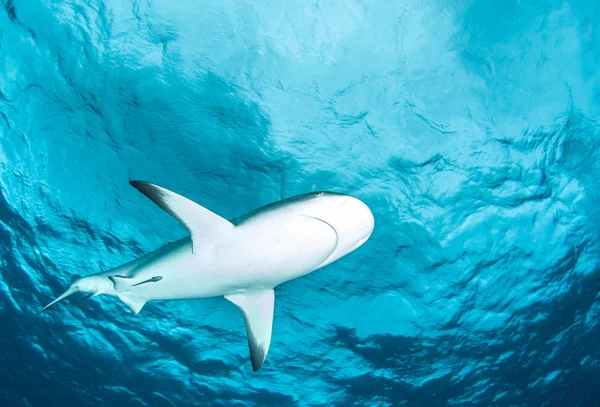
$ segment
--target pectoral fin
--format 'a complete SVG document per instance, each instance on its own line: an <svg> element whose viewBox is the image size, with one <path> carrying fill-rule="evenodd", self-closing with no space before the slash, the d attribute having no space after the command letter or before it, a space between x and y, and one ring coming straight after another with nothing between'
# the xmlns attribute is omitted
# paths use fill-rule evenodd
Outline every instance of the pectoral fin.
<svg viewBox="0 0 600 407"><path fill-rule="evenodd" d="M183 196L157 185L141 181L130 181L130 184L141 192L184 225L190 234L193 244L193 254L199 254L203 247L209 247L216 242L227 237L235 227L232 223L189 199Z"/></svg>
<svg viewBox="0 0 600 407"><path fill-rule="evenodd" d="M253 372L259 370L265 361L269 348L271 339L274 307L274 289L267 289L265 290L248 291L244 293L226 295L225 298L237 306L242 312L246 325Z"/></svg>

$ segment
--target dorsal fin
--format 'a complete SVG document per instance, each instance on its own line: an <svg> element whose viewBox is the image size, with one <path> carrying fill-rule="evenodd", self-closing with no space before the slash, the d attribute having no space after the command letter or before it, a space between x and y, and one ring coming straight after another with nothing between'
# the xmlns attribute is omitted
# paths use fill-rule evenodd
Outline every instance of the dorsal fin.
<svg viewBox="0 0 600 407"><path fill-rule="evenodd" d="M130 181L130 184L141 192L184 225L190 234L193 244L193 253L198 255L201 251L203 246L207 246L214 242L222 239L228 235L235 227L232 223L189 199L162 187L149 183L141 181Z"/></svg>
<svg viewBox="0 0 600 407"><path fill-rule="evenodd" d="M254 290L236 294L226 295L225 298L236 305L242 312L246 325L253 372L259 370L265 361L269 348L271 340L274 306L274 289L264 289L262 290Z"/></svg>

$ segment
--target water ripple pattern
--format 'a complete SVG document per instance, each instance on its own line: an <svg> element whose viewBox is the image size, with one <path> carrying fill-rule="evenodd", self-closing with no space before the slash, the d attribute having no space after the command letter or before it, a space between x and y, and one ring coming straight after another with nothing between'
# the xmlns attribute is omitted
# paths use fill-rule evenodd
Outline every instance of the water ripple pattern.
<svg viewBox="0 0 600 407"><path fill-rule="evenodd" d="M0 406L321 406L516 406L597 406L600 370L600 273L598 240L600 215L600 2L587 0L327 1L253 2L89 0L51 1L1 0L0 15ZM38 316L39 309L64 290L75 275L85 275L112 268L187 234L184 228L127 184L131 178L154 182L181 193L230 219L273 201L310 191L327 190L351 194L365 201L375 212L376 232L362 248L334 264L278 288L271 349L265 366L256 374L250 370L243 318L233 305L220 298L190 301L150 302L136 318L115 298L71 299Z"/></svg>

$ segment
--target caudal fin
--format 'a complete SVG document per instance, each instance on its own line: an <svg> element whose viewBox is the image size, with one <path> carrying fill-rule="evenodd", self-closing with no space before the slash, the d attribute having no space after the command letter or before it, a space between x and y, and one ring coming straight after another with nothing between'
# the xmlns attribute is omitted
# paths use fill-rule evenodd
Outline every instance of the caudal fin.
<svg viewBox="0 0 600 407"><path fill-rule="evenodd" d="M43 308L40 312L41 313L45 311L50 307L56 303L69 296L79 291L79 289L75 286L71 286L68 290L50 303Z"/></svg>

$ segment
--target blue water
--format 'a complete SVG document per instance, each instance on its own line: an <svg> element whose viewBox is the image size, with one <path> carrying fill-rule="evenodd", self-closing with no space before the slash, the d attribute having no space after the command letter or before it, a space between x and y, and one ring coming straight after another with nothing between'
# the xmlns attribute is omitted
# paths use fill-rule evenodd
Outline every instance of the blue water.
<svg viewBox="0 0 600 407"><path fill-rule="evenodd" d="M119 1L73 0L69 2L3 0L0 16L0 406L290 406L444 406L588 406L600 404L600 251L598 246L600 211L600 4L596 1L389 1L269 2ZM242 316L233 305L222 299L148 303L136 318L117 298L103 296L85 301L71 299L38 316L39 309L65 290L74 275L87 275L114 267L186 235L185 229L127 183L131 178L154 182L181 193L229 219L273 201L314 190L340 191L363 199L375 212L376 228L370 240L358 250L328 267L278 288L271 350L261 371L252 374Z"/></svg>

